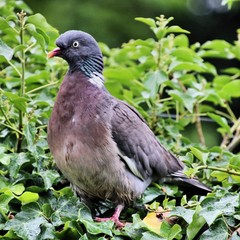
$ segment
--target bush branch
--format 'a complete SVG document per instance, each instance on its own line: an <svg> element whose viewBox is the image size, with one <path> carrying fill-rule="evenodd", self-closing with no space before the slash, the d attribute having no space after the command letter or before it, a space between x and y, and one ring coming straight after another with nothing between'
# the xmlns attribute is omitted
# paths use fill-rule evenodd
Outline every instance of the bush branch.
<svg viewBox="0 0 240 240"><path fill-rule="evenodd" d="M233 170L225 168L216 167L207 165L204 165L197 167L197 170L208 169L216 171L224 172L229 174L232 175L240 176L240 172Z"/></svg>

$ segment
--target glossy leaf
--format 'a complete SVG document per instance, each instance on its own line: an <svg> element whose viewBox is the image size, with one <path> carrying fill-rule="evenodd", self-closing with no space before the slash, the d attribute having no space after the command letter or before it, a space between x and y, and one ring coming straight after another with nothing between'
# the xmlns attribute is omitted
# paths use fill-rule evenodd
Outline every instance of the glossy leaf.
<svg viewBox="0 0 240 240"><path fill-rule="evenodd" d="M210 198L206 198L201 204L203 208L200 213L200 215L204 217L204 218L210 227L211 226L218 216L223 215L225 215L224 214L228 216L234 214L234 210L237 205L238 207L239 196L231 194L229 194L219 199Z"/></svg>
<svg viewBox="0 0 240 240"><path fill-rule="evenodd" d="M3 56L6 60L10 61L11 60L13 56L14 50L11 48L5 43L0 39L0 56Z"/></svg>
<svg viewBox="0 0 240 240"><path fill-rule="evenodd" d="M35 202L39 199L39 195L36 193L25 191L27 192L25 192L19 197L18 198L22 203L23 204L32 203L30 202Z"/></svg>

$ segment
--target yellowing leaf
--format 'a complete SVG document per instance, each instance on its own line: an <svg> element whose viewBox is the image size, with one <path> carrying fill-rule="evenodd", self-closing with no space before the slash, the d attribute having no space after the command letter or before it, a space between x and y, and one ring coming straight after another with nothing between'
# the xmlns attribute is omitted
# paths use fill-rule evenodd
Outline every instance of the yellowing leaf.
<svg viewBox="0 0 240 240"><path fill-rule="evenodd" d="M160 233L160 227L162 223L163 219L159 218L155 212L150 212L143 220L143 221L147 226L150 230L158 234Z"/></svg>
<svg viewBox="0 0 240 240"><path fill-rule="evenodd" d="M151 231L156 233L159 234L160 234L160 228L163 221L166 220L169 224L171 221L168 216L169 216L170 212L165 212L162 207L159 207L157 211L158 212L150 212L143 220L143 221Z"/></svg>

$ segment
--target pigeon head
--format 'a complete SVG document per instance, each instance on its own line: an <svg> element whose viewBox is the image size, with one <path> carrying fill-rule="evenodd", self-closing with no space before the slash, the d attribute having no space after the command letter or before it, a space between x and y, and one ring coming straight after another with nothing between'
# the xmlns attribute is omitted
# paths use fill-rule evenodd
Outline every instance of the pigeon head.
<svg viewBox="0 0 240 240"><path fill-rule="evenodd" d="M70 30L60 35L56 42L57 48L48 53L48 57L51 58L56 56L64 59L68 62L69 66L69 71L72 72L79 70L89 77L92 77L92 74L95 73L101 74L103 69L102 54L95 39L89 34L85 32L81 31L74 30Z"/></svg>

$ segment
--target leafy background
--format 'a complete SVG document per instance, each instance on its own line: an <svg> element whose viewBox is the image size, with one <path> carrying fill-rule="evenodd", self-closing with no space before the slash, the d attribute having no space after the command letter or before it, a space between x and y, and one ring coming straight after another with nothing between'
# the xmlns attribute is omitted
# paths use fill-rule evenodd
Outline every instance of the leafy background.
<svg viewBox="0 0 240 240"><path fill-rule="evenodd" d="M94 222L87 207L77 199L66 180L57 169L48 148L46 137L47 124L61 80L67 69L67 64L60 59L46 59L46 52L54 48L54 43L59 33L55 28L48 23L43 15L32 13L31 9L22 1L1 1L0 16L0 82L1 86L0 115L0 238L5 239L161 239L239 239L239 225L240 221L239 202L240 162L239 148L240 134L240 123L239 112L234 110L232 102L239 102L240 92L240 68L235 66L217 68L210 59L234 60L240 62L240 38L238 34L233 42L217 39L191 44L189 40L189 32L176 25L172 17L136 18L142 29L150 29L152 38L140 38L126 42L121 47L111 48L103 43L99 43L104 55L106 86L113 95L128 102L139 110L163 145L177 155L186 165L185 172L189 177L198 176L201 181L212 187L213 192L203 197L185 195L177 186L152 184L137 203L145 208L127 208L122 215L122 220L129 223L122 229L116 229L112 222L100 223ZM209 138L208 133L213 126L217 126L217 130L220 140ZM197 137L192 139L186 130L193 128ZM215 125L205 126L206 119ZM222 1L230 7L233 1Z"/></svg>

